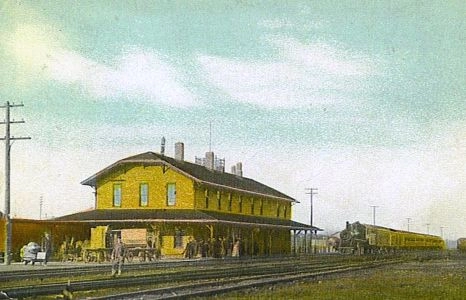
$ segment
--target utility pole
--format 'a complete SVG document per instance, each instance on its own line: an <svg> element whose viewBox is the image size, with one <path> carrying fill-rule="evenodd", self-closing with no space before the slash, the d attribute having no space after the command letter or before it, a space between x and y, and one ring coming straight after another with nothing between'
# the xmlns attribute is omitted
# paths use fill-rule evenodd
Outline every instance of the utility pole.
<svg viewBox="0 0 466 300"><path fill-rule="evenodd" d="M444 226L440 226L440 233L442 240L443 238L443 229L447 227Z"/></svg>
<svg viewBox="0 0 466 300"><path fill-rule="evenodd" d="M410 222L411 218L406 218L407 220L407 230L409 233L410 229Z"/></svg>
<svg viewBox="0 0 466 300"><path fill-rule="evenodd" d="M43 201L43 197L41 194L40 199L40 206L39 215L39 219L42 220L42 215Z"/></svg>
<svg viewBox="0 0 466 300"><path fill-rule="evenodd" d="M19 123L24 123L24 120L18 121L10 120L10 108L15 107L22 107L24 104L10 104L7 100L6 105L0 106L0 108L5 108L6 112L5 121L0 122L0 124L5 124L5 137L0 139L5 141L5 212L4 210L5 218L5 238L5 245L4 264L8 266L11 262L12 227L10 215L10 169L11 165L10 158L10 153L12 144L11 141L17 140L21 140L32 139L29 137L18 137L10 136L10 124Z"/></svg>
<svg viewBox="0 0 466 300"><path fill-rule="evenodd" d="M375 220L375 216L376 208L380 206L371 205L371 206L373 210L373 223L374 227L376 224Z"/></svg>
<svg viewBox="0 0 466 300"><path fill-rule="evenodd" d="M430 234L429 229L430 223L427 223L425 224L427 229L427 234Z"/></svg>
<svg viewBox="0 0 466 300"><path fill-rule="evenodd" d="M310 224L311 228L310 235L310 252L312 252L312 245L313 227L313 195L317 195L317 188L308 188L304 189L309 192L305 192L310 196Z"/></svg>

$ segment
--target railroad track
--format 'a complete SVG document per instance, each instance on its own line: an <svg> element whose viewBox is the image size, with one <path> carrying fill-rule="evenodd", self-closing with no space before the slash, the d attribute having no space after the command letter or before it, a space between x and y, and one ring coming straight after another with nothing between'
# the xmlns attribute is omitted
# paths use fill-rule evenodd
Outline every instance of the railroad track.
<svg viewBox="0 0 466 300"><path fill-rule="evenodd" d="M0 275L0 282L17 281L25 279L44 278L60 278L64 276L68 277L72 275L78 276L109 273L111 266L109 263L104 263L100 264L73 265L60 267L51 267L29 266L29 269L1 272ZM161 269L196 266L209 266L223 264L237 264L239 259L227 259L223 260L209 259L204 260L189 260L167 261L159 261L143 263L125 263L124 266L125 271L141 271L157 269ZM245 258L239 260L244 263L253 263L272 261L274 258Z"/></svg>
<svg viewBox="0 0 466 300"><path fill-rule="evenodd" d="M54 278L63 278L65 277L69 279L76 276L96 275L107 274L112 267L109 263L94 265L74 265L59 267L32 267L22 270L0 272L0 282L6 282L39 279L40 280ZM249 264L265 263L280 260L292 260L299 261L300 257L289 256L281 257L243 258L239 259L228 258L221 260L216 259L198 260L161 261L142 263L125 263L124 268L125 272L138 271L145 271L159 269L199 267L206 267L224 265L236 265L240 263L244 265ZM343 256L334 255L336 256L322 256L317 260L321 261L324 260L331 261L347 259ZM3 287L0 284L0 289Z"/></svg>
<svg viewBox="0 0 466 300"><path fill-rule="evenodd" d="M157 299L184 299L196 297L216 296L223 293L254 288L282 283L294 282L300 280L316 278L342 273L377 267L384 265L402 262L401 260L393 260L389 261L382 261L365 263L343 264L339 264L332 266L322 266L311 271L311 270L288 272L278 272L252 276L246 276L238 278L219 280L212 280L205 282L180 285L174 285L167 287L149 290L125 293L99 297L87 298L93 300L142 299L146 300Z"/></svg>
<svg viewBox="0 0 466 300"><path fill-rule="evenodd" d="M213 285L218 292L226 286L241 286L246 282L251 281L255 284L272 280L277 280L291 276L314 276L320 272L341 272L361 268L373 267L382 264L398 262L398 260L350 262L345 262L340 259L322 261L312 260L305 261L301 260L264 261L252 263L253 259L246 263L239 261L233 261L229 264L212 265L208 268L196 270L194 275L191 270L183 270L170 273L126 276L93 280L83 280L71 282L69 289L76 293L83 291L106 289L164 284L168 287L150 292L145 291L148 295L161 292L166 297L168 292L171 296L180 295L197 290L202 293L213 288L206 288ZM17 287L4 290L11 298L22 298L61 294L67 284L61 283L43 284ZM98 299L120 299L124 296L120 294L115 297L111 296ZM231 278L236 281L228 282L225 278ZM180 287L185 287L185 291L180 291ZM222 287L217 286L223 281Z"/></svg>

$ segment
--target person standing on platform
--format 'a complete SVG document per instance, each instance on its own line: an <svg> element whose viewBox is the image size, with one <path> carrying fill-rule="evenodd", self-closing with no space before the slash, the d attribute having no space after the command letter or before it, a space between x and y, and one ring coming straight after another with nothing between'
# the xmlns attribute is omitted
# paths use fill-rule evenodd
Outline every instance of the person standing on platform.
<svg viewBox="0 0 466 300"><path fill-rule="evenodd" d="M47 265L47 263L51 255L51 241L50 234L46 232L45 234L44 232L44 236L42 240L41 247L43 252L45 252L44 265Z"/></svg>
<svg viewBox="0 0 466 300"><path fill-rule="evenodd" d="M232 253L232 257L239 257L240 255L240 240L236 240L234 244L233 243Z"/></svg>
<svg viewBox="0 0 466 300"><path fill-rule="evenodd" d="M121 269L124 258L124 246L121 240L121 237L118 237L117 240L114 245L113 248L111 255L112 265L112 276L116 276L114 274L121 275Z"/></svg>

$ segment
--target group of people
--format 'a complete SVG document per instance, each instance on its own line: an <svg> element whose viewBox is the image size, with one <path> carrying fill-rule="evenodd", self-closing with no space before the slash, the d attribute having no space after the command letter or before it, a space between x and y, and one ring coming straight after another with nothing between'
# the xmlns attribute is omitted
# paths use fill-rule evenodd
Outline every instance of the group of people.
<svg viewBox="0 0 466 300"><path fill-rule="evenodd" d="M52 254L52 243L50 234L47 232L45 232L41 239L40 245L34 242L31 242L23 246L20 250L20 256L21 260L27 264L30 260L33 265L35 261L41 261L46 266Z"/></svg>
<svg viewBox="0 0 466 300"><path fill-rule="evenodd" d="M89 248L89 242L88 240L80 241L76 241L75 242L74 237L69 238L67 237L63 242L60 247L59 252L59 256L63 262L68 261L78 261L84 259L83 256L83 252L88 246Z"/></svg>
<svg viewBox="0 0 466 300"><path fill-rule="evenodd" d="M183 253L184 257L189 259L194 258L199 256L203 258L210 257L216 258L233 257L239 257L241 250L241 243L239 239L237 239L233 242L232 240L219 237L210 239L206 241L202 240L197 241L197 240L190 237Z"/></svg>

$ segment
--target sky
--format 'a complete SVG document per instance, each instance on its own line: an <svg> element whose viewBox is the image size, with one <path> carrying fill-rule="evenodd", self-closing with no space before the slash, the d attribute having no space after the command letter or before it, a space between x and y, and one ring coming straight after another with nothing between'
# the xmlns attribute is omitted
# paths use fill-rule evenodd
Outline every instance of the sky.
<svg viewBox="0 0 466 300"><path fill-rule="evenodd" d="M128 1L2 1L0 5L0 103L24 103L23 107L11 108L11 118L26 122L11 125L12 136L30 136L32 140L16 140L11 147L11 212L14 217L33 218L60 216L91 208L95 204L92 189L79 183L119 159L149 151L160 152L161 137L167 140L167 155L174 156L174 142L185 142L185 159L193 162L211 148L219 158L225 158L227 171L237 162L243 162L243 175L275 188L300 202L293 206L293 220L309 224L310 200L305 188L318 188L313 200L313 224L331 234L344 228L346 221L372 223L374 218L377 225L438 235L451 239L466 236L466 17L466 1ZM4 165L4 147L0 147L0 164ZM0 197L4 197L4 181L0 181Z"/></svg>

